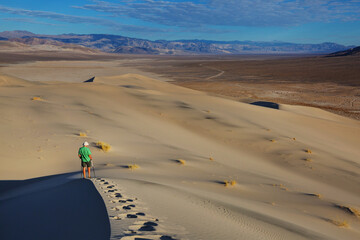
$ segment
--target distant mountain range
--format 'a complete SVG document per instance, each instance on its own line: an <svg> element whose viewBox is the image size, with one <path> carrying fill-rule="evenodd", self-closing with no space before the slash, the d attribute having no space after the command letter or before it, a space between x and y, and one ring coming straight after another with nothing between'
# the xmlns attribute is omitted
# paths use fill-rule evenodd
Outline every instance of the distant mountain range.
<svg viewBox="0 0 360 240"><path fill-rule="evenodd" d="M6 31L0 33L0 40L23 43L30 45L52 45L59 46L63 44L79 45L85 47L109 53L142 54L173 55L227 54L325 54L342 51L346 50L355 46L346 46L334 43L308 44L300 44L274 41L274 42L238 41L219 41L197 40L183 40L171 41L161 40L153 41L127 37L117 35L101 34L76 34L46 35L36 34L25 31Z"/></svg>
<svg viewBox="0 0 360 240"><path fill-rule="evenodd" d="M80 45L64 43L59 41L48 39L44 39L31 37L17 38L10 38L0 37L0 52L4 52L23 53L46 51L55 52L68 52L86 54L101 54L102 52L98 50L85 47Z"/></svg>

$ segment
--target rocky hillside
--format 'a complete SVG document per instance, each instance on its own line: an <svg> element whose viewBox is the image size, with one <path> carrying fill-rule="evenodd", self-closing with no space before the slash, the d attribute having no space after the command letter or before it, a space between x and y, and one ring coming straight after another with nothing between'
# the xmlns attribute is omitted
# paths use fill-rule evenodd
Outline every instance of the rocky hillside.
<svg viewBox="0 0 360 240"><path fill-rule="evenodd" d="M311 44L298 44L282 42L266 42L244 41L217 41L195 40L185 40L171 41L161 40L153 41L126 37L117 35L101 34L73 34L51 35L40 35L24 31L0 32L0 39L13 41L26 42L36 41L41 45L41 38L45 44L53 44L44 40L51 41L55 41L57 45L59 42L67 44L75 44L105 52L114 53L143 54L162 54L175 55L208 54L325 54L345 50L350 47L333 43Z"/></svg>
<svg viewBox="0 0 360 240"><path fill-rule="evenodd" d="M344 51L341 51L337 52L327 55L327 57L331 57L348 56L360 56L360 45L359 47L351 48Z"/></svg>
<svg viewBox="0 0 360 240"><path fill-rule="evenodd" d="M54 40L37 38L33 37L26 37L24 38L20 38L0 39L0 51L22 52L45 51L66 51L79 52L89 54L93 54L102 53L99 50L85 47L80 45L64 43L59 41Z"/></svg>

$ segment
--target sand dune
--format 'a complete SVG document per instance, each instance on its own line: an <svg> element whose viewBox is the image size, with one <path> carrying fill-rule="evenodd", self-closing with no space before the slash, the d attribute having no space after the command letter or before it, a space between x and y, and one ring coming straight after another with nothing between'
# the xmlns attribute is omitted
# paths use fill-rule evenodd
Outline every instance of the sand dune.
<svg viewBox="0 0 360 240"><path fill-rule="evenodd" d="M0 86L3 87L14 87L18 86L19 87L23 87L33 85L35 85L39 83L30 82L17 77L11 76L4 74L0 74Z"/></svg>
<svg viewBox="0 0 360 240"><path fill-rule="evenodd" d="M0 74L0 93L1 104L0 129L2 150L0 154L1 163L0 174L4 186L9 186L9 180L20 180L64 173L73 174L56 176L57 181L46 184L53 189L43 191L47 196L96 187L105 203L111 227L111 239L337 239L358 239L360 235L359 211L360 207L360 122L314 108L284 105L280 105L279 110L252 105L216 97L200 92L172 85L134 71L126 74L113 68L114 74L107 74L104 67L102 76L98 74L92 83L82 83L89 78L81 73L67 76L65 80L34 82L34 75L28 74L29 81L13 77ZM79 147L84 140L90 141L99 179L93 183L72 179L80 176L73 173L80 168L76 154ZM21 203L19 194L12 198L6 197L15 190L4 187L1 193L1 207L5 202L12 208L2 207L0 221L5 222L11 212L18 214L25 211L29 215L37 206L28 205L31 209L17 208ZM111 145L110 151L105 152L95 146L96 141L102 141ZM44 198L30 191L27 200ZM38 182L29 182L29 189L36 189ZM97 203L93 203L99 211L106 211ZM234 185L225 186L225 181L233 181ZM135 164L139 167L132 170L128 167ZM21 183L17 191L23 195ZM16 220L5 224L13 226ZM91 198L98 198L92 193ZM49 72L52 67L47 65Z"/></svg>
<svg viewBox="0 0 360 240"><path fill-rule="evenodd" d="M109 239L110 233L110 224L103 200L90 181L72 178L71 174L62 175L32 179L23 181L0 181L1 190L0 221L0 239L38 239L43 240L51 238L54 239ZM8 187L4 193L3 187Z"/></svg>

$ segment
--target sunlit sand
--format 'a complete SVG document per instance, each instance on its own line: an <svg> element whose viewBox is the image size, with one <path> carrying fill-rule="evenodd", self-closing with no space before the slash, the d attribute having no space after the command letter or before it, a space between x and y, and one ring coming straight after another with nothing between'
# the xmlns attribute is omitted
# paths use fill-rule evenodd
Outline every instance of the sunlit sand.
<svg viewBox="0 0 360 240"><path fill-rule="evenodd" d="M174 85L155 75L128 67L121 67L121 62L82 61L31 62L0 69L0 146L1 175L0 217L1 233L4 238L25 237L32 229L37 231L48 225L77 224L80 220L79 213L91 223L88 227L92 235L97 227L98 239L248 239L360 239L360 212L360 125L359 121L310 107L279 104L279 109L247 104ZM80 179L80 163L76 152L84 141L88 141L93 155L96 173L91 181ZM53 231L50 227L37 237L42 240ZM81 225L73 229L72 236L81 236ZM83 83L94 75L93 82ZM64 237L66 233L54 230Z"/></svg>

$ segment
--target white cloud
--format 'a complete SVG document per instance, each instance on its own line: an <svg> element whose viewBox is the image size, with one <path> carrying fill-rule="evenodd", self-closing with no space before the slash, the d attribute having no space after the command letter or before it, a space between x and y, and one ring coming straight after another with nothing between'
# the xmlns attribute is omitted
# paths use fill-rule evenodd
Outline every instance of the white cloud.
<svg viewBox="0 0 360 240"><path fill-rule="evenodd" d="M17 8L13 8L0 5L0 12L4 12L9 14L25 16L29 16L39 18L43 18L50 19L62 22L77 24L81 23L88 24L92 24L106 26L118 30L132 32L162 32L165 30L160 29L142 26L130 25L123 24L113 21L105 19L93 17L83 16L77 16L58 13L45 11L30 10ZM19 21L19 18L14 18L14 21ZM23 20L28 22L30 20ZM36 21L34 20L31 22L33 23Z"/></svg>
<svg viewBox="0 0 360 240"><path fill-rule="evenodd" d="M333 0L212 0L197 2L199 1L165 1L143 0L141 1L119 1L119 3L112 3L104 1L92 1L95 3L77 7L78 8L109 13L116 16L127 17L169 26L190 27L208 25L249 26L289 26L313 22L346 21L356 21L360 20L360 1L356 0L343 1Z"/></svg>

